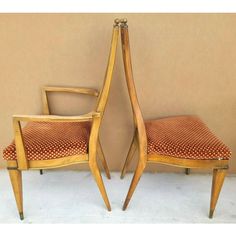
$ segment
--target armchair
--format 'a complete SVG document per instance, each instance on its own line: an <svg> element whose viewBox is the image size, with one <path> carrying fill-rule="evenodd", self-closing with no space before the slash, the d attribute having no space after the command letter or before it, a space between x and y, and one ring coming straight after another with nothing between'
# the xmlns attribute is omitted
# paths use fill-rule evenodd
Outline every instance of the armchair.
<svg viewBox="0 0 236 236"><path fill-rule="evenodd" d="M107 177L110 178L110 174L107 165L102 149L99 138L99 130L105 108L109 93L115 60L117 44L119 32L119 20L115 20L112 36L110 51L103 87L100 93L95 89L85 88L45 87L42 89L43 115L13 115L13 126L15 139L9 146L4 149L3 157L7 162L7 167L10 177L20 218L22 220L24 219L23 208L22 177L22 171L37 169L44 170L42 169L57 168L75 164L86 163L88 164L97 184L107 208L110 212L111 209L108 197L105 189L96 158L98 154L106 173ZM87 114L79 116L56 116L50 114L50 108L47 94L50 92L65 92L83 94L89 95L97 97L97 104L95 110ZM26 122L26 126L22 127L22 122Z"/></svg>

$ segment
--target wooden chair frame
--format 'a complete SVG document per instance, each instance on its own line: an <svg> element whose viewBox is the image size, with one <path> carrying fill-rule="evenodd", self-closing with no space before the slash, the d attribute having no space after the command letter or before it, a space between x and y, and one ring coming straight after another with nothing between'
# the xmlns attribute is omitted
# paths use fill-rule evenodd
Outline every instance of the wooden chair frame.
<svg viewBox="0 0 236 236"><path fill-rule="evenodd" d="M128 193L123 206L123 210L126 209L142 174L145 168L148 163L157 163L184 168L186 168L186 174L190 174L189 173L190 168L208 168L213 170L213 175L211 197L210 205L209 218L212 218L216 205L224 180L229 164L228 160L195 160L178 158L169 156L165 156L156 154L151 154L151 155L147 153L147 138L146 131L142 114L139 105L135 88L132 70L131 55L129 41L129 37L127 21L126 19L122 19L120 24L123 58L126 80L127 84L132 107L134 120L135 130L133 138L121 173L121 178L123 178L137 148L138 148L139 152L139 159Z"/></svg>
<svg viewBox="0 0 236 236"><path fill-rule="evenodd" d="M99 130L109 93L113 72L116 54L117 45L119 34L119 21L117 18L113 28L110 52L103 87L100 93L97 90L89 88L51 87L45 87L42 89L43 115L13 115L13 124L17 156L17 161L7 161L7 167L10 177L19 213L21 221L24 219L23 208L22 177L22 171L36 169L44 169L57 168L74 164L88 163L102 196L108 211L111 211L111 208L96 158L98 153L98 155L108 178L110 179L110 175L99 138ZM24 138L22 134L21 122L33 122L31 121L44 122L44 121L51 122L80 122L91 121L92 123L91 131L89 141L89 147L88 154L71 156L56 159L46 160L29 160L28 161L24 143ZM90 113L78 116L62 116L50 115L50 108L47 93L50 92L63 92L83 94L94 96L98 98L96 109Z"/></svg>

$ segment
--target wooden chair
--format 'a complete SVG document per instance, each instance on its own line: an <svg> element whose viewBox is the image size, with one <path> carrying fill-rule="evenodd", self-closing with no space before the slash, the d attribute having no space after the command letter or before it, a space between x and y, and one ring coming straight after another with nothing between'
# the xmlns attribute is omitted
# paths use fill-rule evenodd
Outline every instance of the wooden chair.
<svg viewBox="0 0 236 236"><path fill-rule="evenodd" d="M143 172L148 163L156 163L185 168L188 175L190 168L208 168L213 169L213 176L210 208L209 217L212 218L219 195L226 173L231 152L207 127L197 116L182 116L165 118L161 119L144 121L139 105L136 92L132 71L131 56L127 20L123 20L120 26L121 30L121 36L123 56L124 65L127 85L132 106L135 127L134 134L120 178L123 178L137 148L139 151L139 160L125 201L123 207L124 211L127 207L129 202Z"/></svg>
<svg viewBox="0 0 236 236"><path fill-rule="evenodd" d="M42 89L43 111L43 115L13 115L13 125L15 137L15 141L4 150L4 159L7 160L7 165L19 213L21 220L24 219L23 210L22 181L22 171L36 169L44 169L57 168L74 164L88 163L102 196L108 210L111 211L110 205L97 162L96 156L98 155L105 170L107 177L110 178L110 174L107 165L99 139L99 130L109 93L115 60L119 31L119 21L116 19L113 29L110 52L103 87L100 93L95 89L75 87L77 88L51 87L46 87ZM95 110L87 114L78 116L61 116L51 115L47 94L50 92L62 92L75 93L89 95L98 97L97 105ZM22 122L27 122L26 126L22 128Z"/></svg>

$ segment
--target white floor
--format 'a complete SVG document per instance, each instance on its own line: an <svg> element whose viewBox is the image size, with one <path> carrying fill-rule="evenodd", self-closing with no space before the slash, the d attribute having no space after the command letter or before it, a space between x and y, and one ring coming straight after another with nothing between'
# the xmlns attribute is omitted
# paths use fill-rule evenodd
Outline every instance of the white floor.
<svg viewBox="0 0 236 236"><path fill-rule="evenodd" d="M123 180L120 180L119 173L112 173L112 179L108 180L103 176L112 208L111 212L107 211L94 180L89 172L69 171L51 171L47 170L41 177L38 171L32 171L24 172L23 180L24 186L24 207L25 221L20 221L19 219L7 171L0 170L0 223L236 223L236 176L227 177L224 184L213 219L208 219L209 202L211 183L211 175L200 175L192 174L188 176L181 174L162 173L156 174L146 173L143 175L137 188L126 211L121 210L122 204L127 192L131 179L132 175L128 174Z"/></svg>

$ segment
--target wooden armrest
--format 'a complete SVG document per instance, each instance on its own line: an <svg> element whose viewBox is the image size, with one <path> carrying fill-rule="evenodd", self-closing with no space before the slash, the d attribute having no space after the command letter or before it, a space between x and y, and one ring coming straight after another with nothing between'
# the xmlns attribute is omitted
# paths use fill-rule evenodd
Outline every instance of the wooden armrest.
<svg viewBox="0 0 236 236"><path fill-rule="evenodd" d="M13 121L20 122L18 121L27 122L33 121L44 122L78 122L89 121L96 117L100 117L100 113L98 112L91 112L86 114L78 116L66 116L48 115L13 115Z"/></svg>
<svg viewBox="0 0 236 236"><path fill-rule="evenodd" d="M81 122L94 120L92 119L96 117L100 117L100 112L90 112L90 113L79 116L65 116L45 115L14 115L13 118L13 125L15 136L15 142L17 155L18 167L21 170L27 170L29 167L27 156L25 149L23 134L22 133L21 122L29 122L33 121L42 122Z"/></svg>
<svg viewBox="0 0 236 236"><path fill-rule="evenodd" d="M48 86L43 88L43 90L46 92L62 92L77 93L89 95L98 97L99 93L98 90L90 88L76 87L54 87L54 86L52 87Z"/></svg>
<svg viewBox="0 0 236 236"><path fill-rule="evenodd" d="M42 88L42 94L43 110L43 114L48 115L50 114L50 109L48 99L47 92L60 92L77 93L82 94L89 95L93 96L98 97L99 93L96 89L89 88L71 87L54 87L47 86Z"/></svg>

